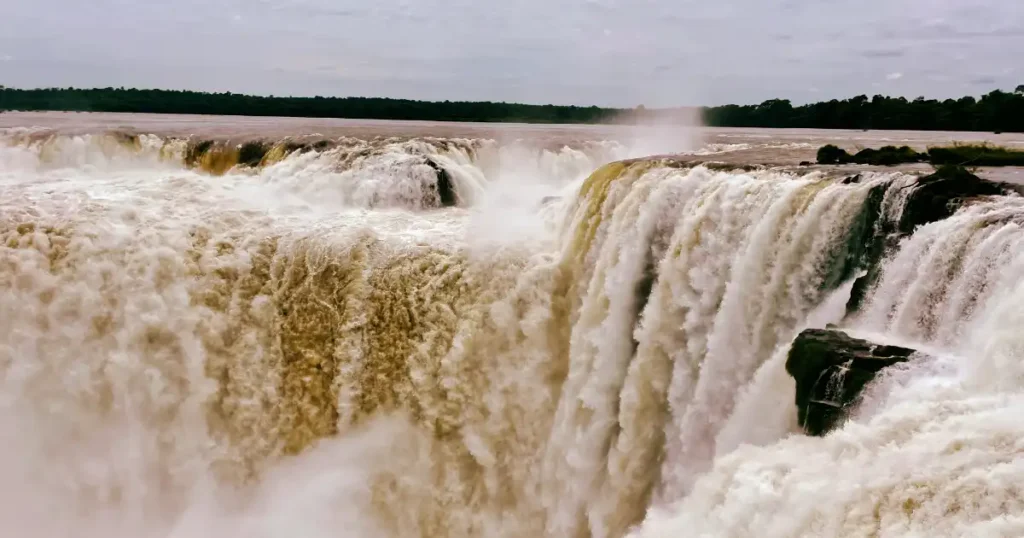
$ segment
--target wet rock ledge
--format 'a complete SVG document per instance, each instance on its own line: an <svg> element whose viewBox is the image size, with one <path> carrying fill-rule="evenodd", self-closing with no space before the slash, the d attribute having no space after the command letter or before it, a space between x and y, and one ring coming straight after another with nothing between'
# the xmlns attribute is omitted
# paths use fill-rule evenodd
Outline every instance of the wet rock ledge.
<svg viewBox="0 0 1024 538"><path fill-rule="evenodd" d="M987 196L1022 194L1022 186L990 181L980 178L963 167L953 166L941 166L932 173L917 178L913 185L900 187L890 184L878 186L869 195L861 219L860 226L851 235L848 250L851 256L859 261L850 264L846 274L862 270L867 273L855 282L847 308L847 313L851 314L859 309L869 290L880 276L885 255L895 250L900 240L910 235L919 227L948 218L967 204ZM882 211L882 204L888 189L910 189L900 215L885 215ZM847 178L847 182L859 181L860 175Z"/></svg>
<svg viewBox="0 0 1024 538"><path fill-rule="evenodd" d="M802 332L793 343L786 364L787 371L796 381L796 400L799 424L808 435L822 436L840 425L857 402L865 386L884 369L908 361L917 351L912 349L896 346L877 344L850 336L844 332L834 329L810 329Z"/></svg>

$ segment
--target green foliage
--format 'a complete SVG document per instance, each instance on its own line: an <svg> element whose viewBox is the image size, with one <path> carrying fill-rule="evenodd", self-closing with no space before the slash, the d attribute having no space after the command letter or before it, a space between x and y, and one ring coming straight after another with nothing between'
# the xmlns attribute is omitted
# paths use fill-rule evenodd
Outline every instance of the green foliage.
<svg viewBox="0 0 1024 538"><path fill-rule="evenodd" d="M240 145L239 151L238 161L240 165L251 166L257 166L269 150L269 146L260 141L251 141Z"/></svg>
<svg viewBox="0 0 1024 538"><path fill-rule="evenodd" d="M860 164L886 166L908 163L927 162L937 166L954 165L958 167L971 166L1024 166L1024 151L986 145L972 145L968 144L945 147L932 147L925 153L919 153L907 146L898 147L888 146L877 149L868 148L851 155L846 151L834 145L825 145L818 150L817 159L818 164Z"/></svg>
<svg viewBox="0 0 1024 538"><path fill-rule="evenodd" d="M950 147L937 147L928 149L929 160L932 164L939 165L983 166L1024 166L1024 151L986 145L957 145Z"/></svg>
<svg viewBox="0 0 1024 538"><path fill-rule="evenodd" d="M564 123L606 123L670 115L678 110L638 108L633 109L521 104L497 102L431 102L381 98L269 97L224 93L113 88L93 89L56 88L24 90L0 87L0 110L47 110L271 116L495 122ZM710 126L743 127L858 129L965 130L996 132L1024 132L1024 84L1013 93L996 90L978 99L969 96L958 99L937 100L894 98L877 95L870 99L863 95L844 100L834 100L797 106L785 99L772 99L757 105L729 105L702 109L705 123Z"/></svg>
<svg viewBox="0 0 1024 538"><path fill-rule="evenodd" d="M829 144L820 148L817 153L817 162L820 164L840 164L848 162L851 156L844 150L834 145Z"/></svg>
<svg viewBox="0 0 1024 538"><path fill-rule="evenodd" d="M908 163L920 162L927 159L927 155L921 154L906 146L899 147L891 146L886 146L879 149L872 149L870 148L862 150L852 157L852 162L859 164L864 164L886 166L891 166L899 164Z"/></svg>
<svg viewBox="0 0 1024 538"><path fill-rule="evenodd" d="M925 178L933 181L938 180L971 181L979 181L979 178L969 170L963 166L955 164L944 164L936 167L933 173Z"/></svg>
<svg viewBox="0 0 1024 538"><path fill-rule="evenodd" d="M820 148L817 155L818 164L859 164L889 166L906 163L920 162L927 159L927 155L919 153L907 146L898 147L892 146L886 146L878 149L866 148L853 155L834 145L827 145Z"/></svg>
<svg viewBox="0 0 1024 538"><path fill-rule="evenodd" d="M52 110L139 113L160 113L340 118L492 122L568 123L600 123L625 113L624 109L487 102L431 102L381 98L265 97L226 93L108 88L100 89L55 88L24 90L7 88L0 91L0 110Z"/></svg>
<svg viewBox="0 0 1024 538"><path fill-rule="evenodd" d="M854 129L860 130L877 129L934 130L996 132L1024 132L1024 84L1013 93L996 90L978 99L969 96L958 99L928 100L921 98L910 101L902 97L894 98L877 95L869 99L863 95L845 100L834 100L793 107L788 101L770 100L758 105L728 105L704 109L705 123L710 126L735 127Z"/></svg>

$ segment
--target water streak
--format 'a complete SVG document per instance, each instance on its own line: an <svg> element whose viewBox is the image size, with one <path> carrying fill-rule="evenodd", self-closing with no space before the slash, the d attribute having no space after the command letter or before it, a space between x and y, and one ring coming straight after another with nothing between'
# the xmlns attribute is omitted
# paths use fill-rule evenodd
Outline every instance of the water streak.
<svg viewBox="0 0 1024 538"><path fill-rule="evenodd" d="M854 286L851 247L873 206L890 223L899 219L915 179L901 174L867 174L857 183L771 171L721 173L662 157L615 163L615 144L555 148L462 139L284 140L253 145L121 135L59 136L19 130L0 143L0 506L0 530L9 535L109 537L260 536L662 536L1003 535L1024 529L1019 495L1024 341L1020 336L1024 260L1023 199L1005 196L973 201L952 217L917 229L890 250L860 310L843 319ZM797 434L794 383L784 370L789 344L802 328L838 322L853 333L922 349L922 356L874 383L847 425L823 439ZM442 181L449 181L458 207L444 207Z"/></svg>

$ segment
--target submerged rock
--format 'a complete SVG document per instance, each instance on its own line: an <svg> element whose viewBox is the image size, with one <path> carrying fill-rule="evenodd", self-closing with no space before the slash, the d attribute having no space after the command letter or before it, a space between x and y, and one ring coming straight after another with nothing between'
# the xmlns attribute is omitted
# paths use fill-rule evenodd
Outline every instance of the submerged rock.
<svg viewBox="0 0 1024 538"><path fill-rule="evenodd" d="M193 140L188 142L185 152L184 159L185 165L191 168L197 167L205 154L213 147L215 142L212 140Z"/></svg>
<svg viewBox="0 0 1024 538"><path fill-rule="evenodd" d="M562 198L559 196L548 195L550 196L544 196L541 200L539 204L542 207L559 201Z"/></svg>
<svg viewBox="0 0 1024 538"><path fill-rule="evenodd" d="M255 167L259 166L266 154L270 150L270 146L261 141L257 140L247 142L239 146L238 164L244 166Z"/></svg>
<svg viewBox="0 0 1024 538"><path fill-rule="evenodd" d="M821 436L838 426L846 417L850 408L856 403L865 386L885 368L908 361L917 350L897 346L881 345L852 337L844 332L833 329L810 329L802 332L793 343L786 364L787 371L796 381L795 399L798 410L799 424L808 435Z"/></svg>
<svg viewBox="0 0 1024 538"><path fill-rule="evenodd" d="M456 191L454 182L446 169L434 160L427 158L427 164L433 168L437 175L437 183L436 185L438 197L441 207L453 207L459 204L459 199L458 194Z"/></svg>
<svg viewBox="0 0 1024 538"><path fill-rule="evenodd" d="M869 268L877 265L885 244L877 240L878 237L885 237L888 233L880 216L888 185L881 184L871 188L857 217L850 223L845 242L833 255L832 262L822 283L823 290L830 291L837 289L843 282L847 282L859 272L867 273ZM843 184L851 184L860 182L862 178L859 174L842 180ZM859 298L848 301L848 312L851 305L859 305ZM859 284L862 279L858 279L854 284ZM854 287L854 296L859 291Z"/></svg>

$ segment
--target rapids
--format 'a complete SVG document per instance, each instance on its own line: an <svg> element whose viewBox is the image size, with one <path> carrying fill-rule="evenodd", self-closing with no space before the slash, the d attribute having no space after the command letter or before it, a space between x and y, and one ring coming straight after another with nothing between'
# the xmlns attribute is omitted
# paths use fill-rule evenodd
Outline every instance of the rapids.
<svg viewBox="0 0 1024 538"><path fill-rule="evenodd" d="M882 214L897 219L917 178L903 173L863 173L857 182L774 170L719 171L658 157L628 160L637 150L610 141L554 146L460 138L301 139L229 141L118 134L64 135L16 128L0 135L0 530L8 536L110 538L406 536L496 537L827 536L1014 536L1024 533L1024 424L1024 308L1024 198L1010 194L974 200L948 218L919 227L888 250L861 306L846 312L854 280L865 273L852 252L866 233L861 223L878 192ZM790 343L802 329L835 324L878 341L911 345L932 357L880 377L847 424L823 438L807 437L797 425L793 381L783 368ZM693 155L729 150L705 145Z"/></svg>

